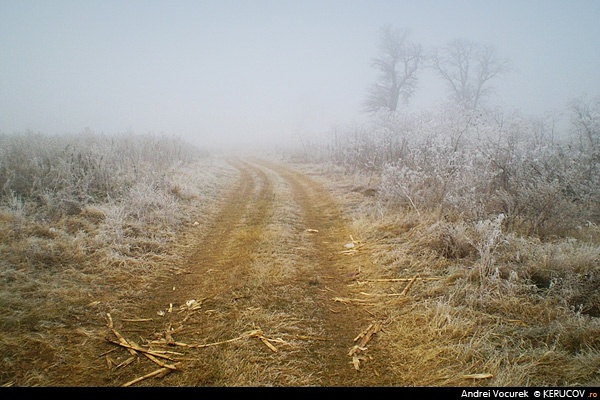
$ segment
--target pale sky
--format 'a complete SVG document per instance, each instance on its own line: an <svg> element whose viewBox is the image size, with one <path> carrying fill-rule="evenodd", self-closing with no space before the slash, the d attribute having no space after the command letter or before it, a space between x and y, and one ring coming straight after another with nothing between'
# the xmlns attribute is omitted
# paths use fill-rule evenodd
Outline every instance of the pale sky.
<svg viewBox="0 0 600 400"><path fill-rule="evenodd" d="M244 146L274 140L281 142L294 140L304 132L321 132L365 118L360 109L368 88L377 76L370 63L377 54L378 31L385 24L411 30L410 39L430 49L460 37L495 46L499 55L510 59L514 70L494 82L498 92L494 102L535 114L564 110L568 101L583 94L600 96L600 0L433 0L407 1L355 0L196 0L192 1L72 0L0 0L0 133L17 133L29 130L45 133L76 133L88 128L98 133L149 132L181 136L197 144L237 143ZM447 97L442 83L432 73L424 73L411 107L426 107Z"/></svg>

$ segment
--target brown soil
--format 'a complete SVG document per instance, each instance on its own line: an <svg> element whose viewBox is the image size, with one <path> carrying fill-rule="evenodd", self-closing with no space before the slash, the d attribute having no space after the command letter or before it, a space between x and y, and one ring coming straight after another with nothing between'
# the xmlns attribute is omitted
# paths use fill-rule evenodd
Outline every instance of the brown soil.
<svg viewBox="0 0 600 400"><path fill-rule="evenodd" d="M139 310L131 312L137 317L112 315L116 332L154 351L171 351L169 358L162 361L177 368L160 379L148 378L134 384L140 386L232 386L263 385L370 386L399 384L388 380L394 375L385 372L385 355L370 347L378 340L376 331L351 357L350 350L359 342L354 339L370 325L384 322L361 306L356 287L350 285L366 259L365 252L353 252L344 246L353 240L347 224L336 203L322 185L302 174L281 165L257 159L231 159L231 163L239 170L239 180L222 202L221 210L209 226L200 226L190 243L182 274L175 274L156 284L139 303ZM160 369L158 364L140 356L133 364L113 369L102 384L119 385ZM108 363L118 364L130 356L124 348L115 349L113 344L105 343ZM196 300L196 308L189 300Z"/></svg>

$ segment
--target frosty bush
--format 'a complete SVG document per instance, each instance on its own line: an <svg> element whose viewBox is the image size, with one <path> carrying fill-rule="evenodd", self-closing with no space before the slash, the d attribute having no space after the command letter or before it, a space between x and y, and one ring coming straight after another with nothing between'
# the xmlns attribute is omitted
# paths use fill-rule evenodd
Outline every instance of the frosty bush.
<svg viewBox="0 0 600 400"><path fill-rule="evenodd" d="M541 119L499 109L470 112L449 107L410 114L381 114L368 124L348 133L348 140L337 146L332 159L350 171L373 171L380 176L379 196L382 203L390 207L405 206L420 214L425 210L437 212L439 216L458 214L471 221L490 219L501 213L505 215L503 224L510 230L543 236L566 234L589 221L598 224L600 195L600 153L592 147L597 145L597 115L590 111L575 113L577 140L557 136L552 119Z"/></svg>
<svg viewBox="0 0 600 400"><path fill-rule="evenodd" d="M455 150L451 143L439 136L427 140L425 144L406 150L406 156L393 162L389 162L382 168L381 177L380 194L391 204L396 204L403 201L408 201L414 210L423 209L438 212L442 215L449 212L456 212L465 215L470 218L479 218L486 215L486 205L489 201L488 190L491 178L489 171L484 168L485 161L477 151L469 152L461 150Z"/></svg>
<svg viewBox="0 0 600 400"><path fill-rule="evenodd" d="M96 135L88 131L77 135L61 135L55 136L30 133L9 135L0 135L0 201L5 204L16 196L49 216L78 213L86 204L102 203L111 199L120 199L127 195L132 187L141 180L160 181L171 168L181 163L189 161L197 154L190 146L175 138L168 138L149 135L132 135L114 136Z"/></svg>
<svg viewBox="0 0 600 400"><path fill-rule="evenodd" d="M176 223L180 221L177 202L174 196L172 195L166 182L156 182L144 180L137 183L131 188L123 201L127 214L134 218L134 219L143 223Z"/></svg>

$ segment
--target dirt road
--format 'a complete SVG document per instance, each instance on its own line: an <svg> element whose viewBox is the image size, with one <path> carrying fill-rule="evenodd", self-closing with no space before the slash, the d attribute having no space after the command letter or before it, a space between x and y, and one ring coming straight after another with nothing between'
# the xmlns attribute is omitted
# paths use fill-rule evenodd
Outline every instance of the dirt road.
<svg viewBox="0 0 600 400"><path fill-rule="evenodd" d="M230 159L230 163L240 171L238 181L222 202L220 211L210 226L197 226L183 273L161 281L144 302L137 319L115 319L115 330L121 334L138 337L156 354L164 354L163 379L132 380L162 369L150 358L114 371L111 380L140 386L276 386L305 385L328 386L367 386L397 384L386 380L384 353L376 348L377 318L361 307L355 287L349 285L366 259L366 253L353 250L361 244L354 241L343 216L325 188L306 176L281 165L257 159ZM376 323L360 339L354 341L371 323Z"/></svg>

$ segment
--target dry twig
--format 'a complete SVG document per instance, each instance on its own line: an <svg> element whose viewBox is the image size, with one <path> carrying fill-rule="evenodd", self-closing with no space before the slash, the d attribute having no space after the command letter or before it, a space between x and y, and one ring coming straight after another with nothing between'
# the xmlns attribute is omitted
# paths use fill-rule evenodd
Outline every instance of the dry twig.
<svg viewBox="0 0 600 400"><path fill-rule="evenodd" d="M489 379L494 377L492 376L494 375L485 373L481 374L481 373L479 374L473 374L463 375L462 378L467 379Z"/></svg>
<svg viewBox="0 0 600 400"><path fill-rule="evenodd" d="M141 377L139 377L133 380L122 385L124 387L128 387L132 385L148 378L155 377L155 376L161 378L165 376L171 372L172 370L169 368L161 368L159 369L154 371L148 374Z"/></svg>
<svg viewBox="0 0 600 400"><path fill-rule="evenodd" d="M112 343L123 347L129 350L129 349L145 354L149 354L149 355L158 357L170 360L172 360L170 357L163 354L142 348L138 345L133 342L123 343L119 342L109 339L106 340Z"/></svg>
<svg viewBox="0 0 600 400"><path fill-rule="evenodd" d="M368 296L372 296L387 297L404 296L404 293L398 293L380 294L368 293L364 292L360 292L360 294Z"/></svg>
<svg viewBox="0 0 600 400"><path fill-rule="evenodd" d="M356 303L365 304L370 302L368 300L360 299L344 298L336 297L331 299L335 302L339 302L347 304L350 303Z"/></svg>
<svg viewBox="0 0 600 400"><path fill-rule="evenodd" d="M415 279L414 277L412 278L391 278L369 279L365 279L358 282L356 283L365 283L370 282L368 283L379 282L377 283L384 282L409 282ZM435 277L418 277L417 279L425 281L431 281L438 280L441 278Z"/></svg>
<svg viewBox="0 0 600 400"><path fill-rule="evenodd" d="M414 276L411 281L410 281L402 292L401 294L404 295L406 295L408 291L413 284L416 280L418 278L418 274Z"/></svg>
<svg viewBox="0 0 600 400"><path fill-rule="evenodd" d="M371 339L375 334L381 330L381 322L375 322L371 324L357 336L354 340L354 342L360 341L359 343L352 347L349 352L348 355L352 357L352 363L357 371L360 369L360 361L365 359L364 357L360 357L359 353L367 349L366 345Z"/></svg>

